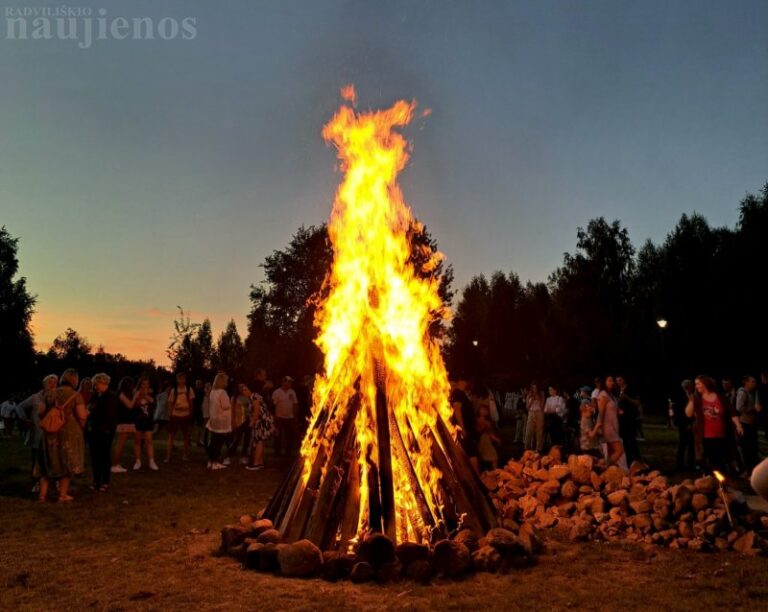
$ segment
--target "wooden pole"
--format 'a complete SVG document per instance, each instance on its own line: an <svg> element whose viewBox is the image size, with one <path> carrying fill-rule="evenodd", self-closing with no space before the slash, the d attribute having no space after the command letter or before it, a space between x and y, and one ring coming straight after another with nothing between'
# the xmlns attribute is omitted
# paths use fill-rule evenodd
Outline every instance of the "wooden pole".
<svg viewBox="0 0 768 612"><path fill-rule="evenodd" d="M392 458L387 400L383 380L378 380L376 394L376 420L378 455L378 465L383 532L395 543L397 539Z"/></svg>
<svg viewBox="0 0 768 612"><path fill-rule="evenodd" d="M343 461L350 443L350 439L355 436L355 419L360 402L359 396L355 396L349 405L341 428L333 442L333 446L325 476L318 491L316 502L311 509L311 513L304 537L317 545L321 544L331 518L331 514L337 494L346 475L346 472Z"/></svg>
<svg viewBox="0 0 768 612"><path fill-rule="evenodd" d="M455 472L437 441L434 432L430 428L426 433L431 443L432 455L438 468L442 474L441 480L444 487L454 504L454 511L458 519L463 514L464 524L478 534L485 534L482 523L477 516L474 510L474 506L464 490Z"/></svg>
<svg viewBox="0 0 768 612"><path fill-rule="evenodd" d="M480 521L486 531L497 526L497 514L483 485L465 453L454 440L442 419L438 417L437 422L437 435L443 443L446 453L454 468L454 472L469 499L473 500L472 506L477 514Z"/></svg>
<svg viewBox="0 0 768 612"><path fill-rule="evenodd" d="M417 512L422 524L420 527L427 529L432 528L435 524L435 519L432 514L410 458L410 452L406 447L394 411L389 413L390 427L395 456L398 458L400 467L405 471L405 476L413 494Z"/></svg>

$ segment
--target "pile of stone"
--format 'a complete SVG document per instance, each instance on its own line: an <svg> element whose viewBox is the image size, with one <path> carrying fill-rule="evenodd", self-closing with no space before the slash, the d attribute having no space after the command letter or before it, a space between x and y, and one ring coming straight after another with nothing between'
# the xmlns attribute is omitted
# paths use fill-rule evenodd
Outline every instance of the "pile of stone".
<svg viewBox="0 0 768 612"><path fill-rule="evenodd" d="M360 542L354 552L322 551L312 542L305 539L289 543L283 542L281 534L268 519L258 519L250 515L243 515L238 524L227 525L221 531L221 552L237 558L246 568L293 577L321 577L330 581L349 579L357 583L373 581L384 583L406 579L426 583L435 578L457 578L472 571L505 572L532 564L541 548L541 542L532 523L520 525L514 531L496 527L483 536L466 529L461 530L450 539L444 539L432 545L405 542L397 545L382 533L371 533Z"/></svg>
<svg viewBox="0 0 768 612"><path fill-rule="evenodd" d="M572 540L631 541L697 550L733 550L752 555L767 551L768 517L748 509L739 491L726 491L726 498L732 519L728 515L725 502L714 477L708 476L670 486L666 477L637 461L627 470L605 464L589 455L571 455L564 464L556 446L546 457L527 450L519 461L512 460L503 468L484 473L480 478L491 493L502 527L514 531L529 523L538 528L552 530Z"/></svg>

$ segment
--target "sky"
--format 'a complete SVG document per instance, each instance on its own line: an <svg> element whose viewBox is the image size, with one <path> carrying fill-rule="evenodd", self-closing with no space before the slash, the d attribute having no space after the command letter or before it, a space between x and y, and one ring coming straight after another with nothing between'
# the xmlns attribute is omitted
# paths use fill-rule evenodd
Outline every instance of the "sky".
<svg viewBox="0 0 768 612"><path fill-rule="evenodd" d="M577 228L596 216L622 220L635 244L662 240L684 212L700 211L714 225L735 225L739 201L768 180L768 4L763 1L445 1L431 0L381 1L282 0L75 2L68 6L104 13L104 19L149 17L155 29L164 17L179 25L177 36L96 40L33 39L31 17L27 39L8 39L9 10L63 6L60 2L0 2L0 224L20 240L20 268L38 302L33 327L39 349L70 326L106 350L163 363L177 305L189 310L194 321L210 317L217 335L233 317L245 336L250 284L263 280L260 264L271 251L285 247L298 226L326 221L339 178L334 152L323 143L319 131L340 104L339 87L354 82L361 107L383 107L402 97L433 111L404 130L414 151L401 182L406 199L434 236L455 270L457 289L477 273L516 272L524 280L543 281L575 245ZM181 22L192 18L195 36L182 37Z"/></svg>

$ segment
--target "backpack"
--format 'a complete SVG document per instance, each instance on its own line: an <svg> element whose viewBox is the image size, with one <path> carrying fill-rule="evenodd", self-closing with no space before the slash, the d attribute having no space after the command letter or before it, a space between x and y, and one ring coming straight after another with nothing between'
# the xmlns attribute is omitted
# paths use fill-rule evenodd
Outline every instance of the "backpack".
<svg viewBox="0 0 768 612"><path fill-rule="evenodd" d="M54 434L60 431L63 427L66 421L64 410L69 403L76 397L77 393L73 393L67 401L61 405L58 404L58 397L56 405L51 408L40 421L40 426L43 431L50 434Z"/></svg>

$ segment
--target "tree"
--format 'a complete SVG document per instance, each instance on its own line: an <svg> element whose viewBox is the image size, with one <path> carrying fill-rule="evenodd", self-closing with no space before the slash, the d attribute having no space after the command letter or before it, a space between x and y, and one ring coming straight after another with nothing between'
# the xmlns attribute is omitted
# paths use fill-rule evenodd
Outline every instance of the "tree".
<svg viewBox="0 0 768 612"><path fill-rule="evenodd" d="M86 361L92 352L92 347L86 338L73 329L69 328L54 339L49 350L49 354L54 357L67 363L69 367L77 367Z"/></svg>
<svg viewBox="0 0 768 612"><path fill-rule="evenodd" d="M181 306L177 306L179 313L178 318L174 320L174 332L166 352L171 362L174 371L183 371L193 378L198 377L204 374L204 366L201 352L197 340L197 335L201 324L192 322L189 314Z"/></svg>
<svg viewBox="0 0 768 612"><path fill-rule="evenodd" d="M225 330L219 336L215 352L215 366L217 370L222 370L231 376L240 377L244 374L243 370L245 351L245 347L233 318L228 324Z"/></svg>
<svg viewBox="0 0 768 612"><path fill-rule="evenodd" d="M25 276L17 278L19 264L17 256L19 239L11 236L3 225L0 229L0 370L4 373L0 380L0 393L4 394L10 390L10 385L28 380L34 357L33 339L30 327L30 322L37 298L28 292Z"/></svg>
<svg viewBox="0 0 768 612"><path fill-rule="evenodd" d="M264 367L278 376L287 373L302 374L316 372L322 364L322 357L314 342L316 335L314 320L317 307L327 295L329 288L325 283L333 260L333 252L326 225L299 228L285 249L275 251L267 257L262 265L265 278L259 285L252 286L250 297L252 306L248 318L249 327L246 342L246 365L251 371L257 367ZM436 242L422 224L414 222L408 233L411 250L409 260L413 265L417 275L423 278L440 279L439 291L444 307L433 314L430 329L436 337L443 333L444 310L448 308L453 295L451 289L453 269L434 255L437 249Z"/></svg>
<svg viewBox="0 0 768 612"><path fill-rule="evenodd" d="M213 343L213 335L211 323L209 318L205 318L197 330L196 339L197 348L199 352L200 366L205 370L210 371L214 368L215 354Z"/></svg>

